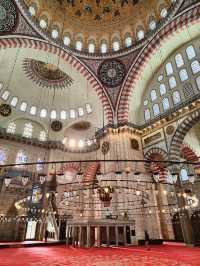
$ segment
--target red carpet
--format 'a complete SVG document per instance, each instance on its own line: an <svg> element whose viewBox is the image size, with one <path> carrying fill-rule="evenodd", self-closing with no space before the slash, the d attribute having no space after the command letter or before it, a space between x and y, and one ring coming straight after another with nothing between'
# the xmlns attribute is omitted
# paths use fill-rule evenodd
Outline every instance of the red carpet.
<svg viewBox="0 0 200 266"><path fill-rule="evenodd" d="M134 247L108 248L76 249L71 247L67 248L66 246L44 247L22 248L9 248L0 250L0 266L109 266L180 266L200 266L200 248L177 247L166 245L161 246L153 246L149 252L143 247Z"/></svg>

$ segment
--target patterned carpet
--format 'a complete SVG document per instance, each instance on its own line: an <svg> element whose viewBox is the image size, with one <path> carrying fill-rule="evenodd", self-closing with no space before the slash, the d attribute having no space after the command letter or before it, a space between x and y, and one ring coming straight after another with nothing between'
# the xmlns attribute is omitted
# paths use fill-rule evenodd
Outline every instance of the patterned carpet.
<svg viewBox="0 0 200 266"><path fill-rule="evenodd" d="M200 248L192 248L162 245L164 246L153 246L148 252L144 247L112 248L108 248L76 249L71 247L67 248L66 246L42 247L22 248L9 248L0 250L0 266L200 266Z"/></svg>

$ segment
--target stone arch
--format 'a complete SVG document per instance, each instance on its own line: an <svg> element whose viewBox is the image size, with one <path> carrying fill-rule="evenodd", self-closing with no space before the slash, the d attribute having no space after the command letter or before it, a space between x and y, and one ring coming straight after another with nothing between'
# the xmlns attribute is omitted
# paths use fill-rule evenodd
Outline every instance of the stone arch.
<svg viewBox="0 0 200 266"><path fill-rule="evenodd" d="M177 17L160 30L154 38L142 49L133 63L125 79L120 92L117 105L117 118L119 123L128 123L129 108L129 104L133 89L136 87L138 81L139 81L144 69L149 62L152 56L155 56L155 52L159 49L159 47L163 45L173 37L174 33L182 30L183 28L189 26L187 25L195 24L199 22L199 16L200 8L198 7L186 12Z"/></svg>
<svg viewBox="0 0 200 266"><path fill-rule="evenodd" d="M182 144L185 137L188 132L194 125L200 121L200 110L196 110L198 111L195 111L189 116L183 120L176 130L171 141L169 157L169 160L174 161L179 161L180 157Z"/></svg>
<svg viewBox="0 0 200 266"><path fill-rule="evenodd" d="M8 38L4 38L0 39L0 50L4 49L15 48L31 48L33 49L45 51L59 56L77 70L78 70L80 74L84 76L88 81L97 94L99 99L102 104L104 108L106 117L109 123L113 123L113 110L108 96L105 90L105 89L100 83L94 74L89 70L87 66L80 61L79 59L60 48L40 40L31 39L25 38L12 37Z"/></svg>
<svg viewBox="0 0 200 266"><path fill-rule="evenodd" d="M193 162L197 162L198 161L198 157L192 148L187 144L183 144L181 148L181 157L182 157L187 161Z"/></svg>
<svg viewBox="0 0 200 266"><path fill-rule="evenodd" d="M149 151L148 150L144 156L145 160L149 161L153 160L158 161L164 161L168 160L168 154L164 149L160 148L153 147L155 148L151 148ZM159 172L160 178L161 181L165 179L166 175L166 171L165 167L166 165L160 162L145 162L145 169L149 172Z"/></svg>

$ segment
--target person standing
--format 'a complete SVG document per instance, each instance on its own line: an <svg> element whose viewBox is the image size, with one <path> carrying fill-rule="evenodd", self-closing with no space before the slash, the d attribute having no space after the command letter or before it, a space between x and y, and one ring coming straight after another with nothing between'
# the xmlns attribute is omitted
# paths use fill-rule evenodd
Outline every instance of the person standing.
<svg viewBox="0 0 200 266"><path fill-rule="evenodd" d="M45 232L45 242L47 242L48 235L49 233L47 229Z"/></svg>
<svg viewBox="0 0 200 266"><path fill-rule="evenodd" d="M148 251L149 249L150 251L149 240L149 235L147 231L145 229L145 245Z"/></svg>

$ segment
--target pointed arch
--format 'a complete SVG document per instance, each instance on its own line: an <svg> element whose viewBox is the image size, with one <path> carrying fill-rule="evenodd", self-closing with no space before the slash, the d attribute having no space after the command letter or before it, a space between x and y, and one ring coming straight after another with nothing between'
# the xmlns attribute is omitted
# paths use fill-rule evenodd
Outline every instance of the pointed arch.
<svg viewBox="0 0 200 266"><path fill-rule="evenodd" d="M89 70L87 66L77 58L74 56L68 53L60 48L40 40L31 39L25 38L11 37L9 38L4 38L0 39L0 50L4 49L15 48L31 48L37 50L41 50L58 56L77 70L82 75L85 77L97 94L98 97L103 106L105 113L107 119L109 123L113 123L113 111L112 106L108 97L105 89L101 84L93 73Z"/></svg>

